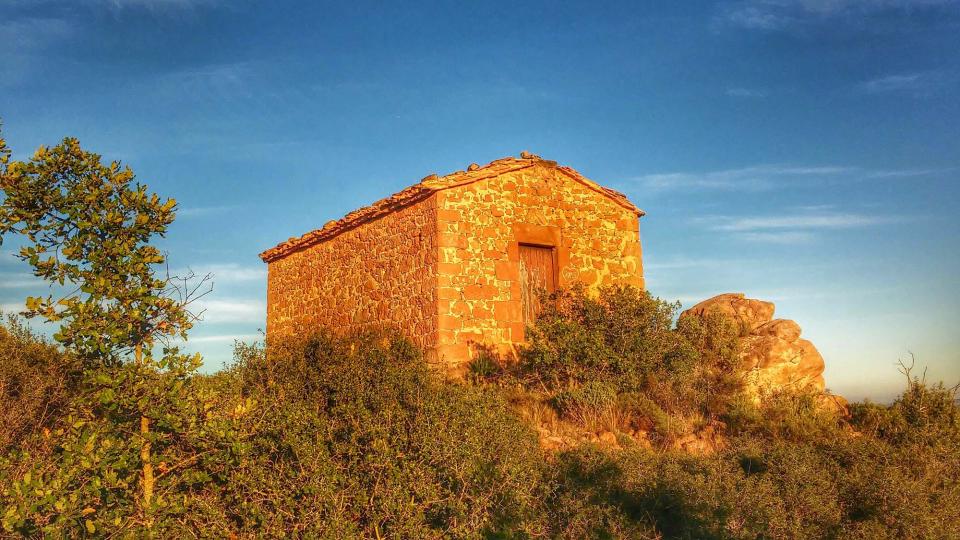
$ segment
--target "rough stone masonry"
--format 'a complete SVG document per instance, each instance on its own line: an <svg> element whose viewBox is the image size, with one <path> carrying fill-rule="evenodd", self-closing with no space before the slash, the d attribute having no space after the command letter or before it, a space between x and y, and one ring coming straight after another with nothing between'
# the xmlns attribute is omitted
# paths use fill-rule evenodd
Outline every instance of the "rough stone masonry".
<svg viewBox="0 0 960 540"><path fill-rule="evenodd" d="M300 237L290 239L260 254L268 265L267 338L309 332L323 326L339 331L385 325L399 329L426 351L429 359L460 373L480 346L490 346L505 354L524 339L525 323L536 314L538 292L582 282L591 289L610 284L627 284L644 287L638 217L645 215L621 193L598 185L572 169L524 152L520 158L505 158L440 177L432 175L403 190Z"/></svg>

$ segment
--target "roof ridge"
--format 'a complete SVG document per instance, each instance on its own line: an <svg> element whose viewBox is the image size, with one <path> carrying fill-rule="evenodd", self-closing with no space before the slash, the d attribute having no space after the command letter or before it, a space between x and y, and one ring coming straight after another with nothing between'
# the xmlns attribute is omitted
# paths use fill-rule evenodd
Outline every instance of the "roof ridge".
<svg viewBox="0 0 960 540"><path fill-rule="evenodd" d="M466 170L461 170L441 176L434 174L428 175L415 184L367 206L351 211L339 219L329 221L320 228L297 237L292 237L259 254L263 262L270 262L293 252L326 240L382 216L425 199L437 191L448 189L530 167L538 164L553 167L590 188L612 199L622 206L641 216L645 213L631 203L625 195L618 191L601 186L583 176L571 167L559 166L556 161L547 160L528 152L521 152L520 158L509 156L495 160L483 166L471 162Z"/></svg>

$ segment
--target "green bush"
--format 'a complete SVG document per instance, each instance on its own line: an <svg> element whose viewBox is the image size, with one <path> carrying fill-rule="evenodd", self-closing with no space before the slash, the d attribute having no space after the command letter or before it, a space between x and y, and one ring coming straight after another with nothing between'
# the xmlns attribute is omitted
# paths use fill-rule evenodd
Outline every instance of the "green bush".
<svg viewBox="0 0 960 540"><path fill-rule="evenodd" d="M867 402L853 405L851 409L852 423L860 429L886 441L899 445L911 444L921 447L946 447L960 450L960 410L957 406L958 386L947 388L941 382L930 386L922 379L911 376L907 370L907 389L888 407L878 405Z"/></svg>
<svg viewBox="0 0 960 540"><path fill-rule="evenodd" d="M0 325L0 453L33 441L30 435L52 427L74 397L82 374L79 363L70 355L62 352L31 331L15 317L9 317L6 326Z"/></svg>
<svg viewBox="0 0 960 540"><path fill-rule="evenodd" d="M297 535L329 537L474 537L484 534L533 534L544 528L538 509L544 463L534 434L513 415L495 392L479 387L447 385L438 380L408 341L389 334L367 333L341 338L322 333L302 343L272 346L270 351L241 349L242 360L226 378L240 382L240 393L257 400L255 411L243 417L249 451L243 454L240 466L228 472L223 486L213 486L206 492L208 515L195 525L198 529L272 536Z"/></svg>
<svg viewBox="0 0 960 540"><path fill-rule="evenodd" d="M630 390L644 386L646 376L663 369L680 372L689 368L693 361L692 352L672 329L673 318L680 304L669 304L631 287L614 287L602 289L597 298L591 297L581 285L572 289L555 293L547 302L529 333L529 345L520 351L520 368L526 377L540 381L549 388L561 388L597 380L614 381L621 389Z"/></svg>
<svg viewBox="0 0 960 540"><path fill-rule="evenodd" d="M235 464L236 441L232 435L231 419L213 409L218 398L197 385L195 358L183 357L171 350L157 368L132 364L91 367L84 372L74 395L48 429L26 436L31 443L6 453L0 461L0 507L4 508L1 527L7 532L30 536L94 534L139 536L149 530L168 536L179 530L184 516L194 512L194 491L211 480L210 470L224 470ZM141 481L141 441L133 435L141 433L141 413L146 411L152 420L150 436L152 462L156 472L156 496L149 508L143 508L137 488Z"/></svg>
<svg viewBox="0 0 960 540"><path fill-rule="evenodd" d="M581 417L587 415L601 413L617 405L617 389L612 383L597 381L590 381L574 388L558 392L552 399L552 404L560 414L569 418Z"/></svg>
<svg viewBox="0 0 960 540"><path fill-rule="evenodd" d="M960 538L960 457L957 390L911 378L904 393L891 405L853 404L851 425L817 414L812 395L774 395L760 406L735 395L726 403L727 445L709 456L631 446L616 451L585 444L547 457L540 451L535 433L518 419L501 396L509 385L452 384L439 381L408 341L388 333L370 332L344 337L322 334L297 342L237 346L235 365L212 376L197 375L191 359L170 353L159 367L125 365L90 369L60 389L53 414L27 414L28 421L2 424L9 444L0 455L0 509L4 533L29 536L122 536L203 537L432 538ZM653 367L661 378L639 377L637 390L613 377L589 376L552 392L552 403L562 414L575 417L617 411L633 429L649 431L654 442L668 442L682 434L683 411L662 406L653 390L672 377L670 370ZM72 360L21 328L0 331L3 381L18 373L72 374ZM151 440L157 483L155 505L145 511L139 507L140 441L130 436L144 410L152 417ZM728 352L726 330L718 337L684 338L699 358L717 354L708 364L718 367ZM32 374L4 403L43 403L31 387L45 382Z"/></svg>
<svg viewBox="0 0 960 540"><path fill-rule="evenodd" d="M811 391L781 391L765 395L760 403L756 403L750 396L740 395L731 400L725 408L725 412L721 417L725 424L729 435L756 435L772 439L805 442L829 440L837 437L846 436L844 419L832 410L823 406L821 394Z"/></svg>
<svg viewBox="0 0 960 540"><path fill-rule="evenodd" d="M683 318L675 328L673 323L680 305L655 298L646 292L629 286L603 288L593 297L580 285L571 289L559 291L543 301L544 309L529 330L529 343L520 349L519 361L513 369L514 376L527 388L537 391L544 389L554 394L553 402L562 414L574 404L585 399L592 388L612 388L616 394L635 394L657 404L657 409L672 415L713 419L720 417L743 386L738 368L738 330L733 323L719 315L710 316L703 321L697 318Z"/></svg>
<svg viewBox="0 0 960 540"><path fill-rule="evenodd" d="M873 439L847 437L819 445L748 437L733 440L729 448L711 456L696 456L674 452L654 452L638 449L612 453L586 446L560 456L557 472L557 488L549 504L555 536L570 538L617 538L621 537L704 538L954 538L960 536L960 517L956 458L943 455L921 456Z"/></svg>

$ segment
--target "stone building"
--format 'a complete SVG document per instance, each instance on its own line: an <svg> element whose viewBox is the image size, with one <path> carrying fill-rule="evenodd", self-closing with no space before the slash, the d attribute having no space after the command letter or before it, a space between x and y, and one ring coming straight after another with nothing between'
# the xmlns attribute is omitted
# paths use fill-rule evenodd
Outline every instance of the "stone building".
<svg viewBox="0 0 960 540"><path fill-rule="evenodd" d="M267 337L307 332L319 326L344 329L383 324L397 327L427 351L428 357L458 372L481 344L507 352L524 339L525 324L536 314L538 289L552 290L579 281L591 288L610 283L643 286L639 217L644 214L621 193L598 185L572 169L524 152L520 158L508 157L443 176L432 175L397 193L297 238L292 238L259 255L268 264Z"/></svg>

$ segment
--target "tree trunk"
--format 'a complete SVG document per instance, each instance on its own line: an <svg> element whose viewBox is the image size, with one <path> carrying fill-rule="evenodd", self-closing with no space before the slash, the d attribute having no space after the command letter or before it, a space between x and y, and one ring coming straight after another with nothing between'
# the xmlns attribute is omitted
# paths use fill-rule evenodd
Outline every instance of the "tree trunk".
<svg viewBox="0 0 960 540"><path fill-rule="evenodd" d="M150 419L141 414L140 423L140 432L144 440L143 440L140 451L140 457L142 464L142 503L145 512L148 512L151 504L154 490L154 479L153 468L151 460L151 445L149 440L150 428ZM142 367L142 344L137 344L135 350L135 358L138 366Z"/></svg>
<svg viewBox="0 0 960 540"><path fill-rule="evenodd" d="M141 415L140 422L140 431L145 440L142 444L140 452L140 456L142 463L143 485L143 503L145 508L150 507L154 489L154 480L153 469L151 461L151 446L148 437L150 432L149 427L150 419Z"/></svg>

